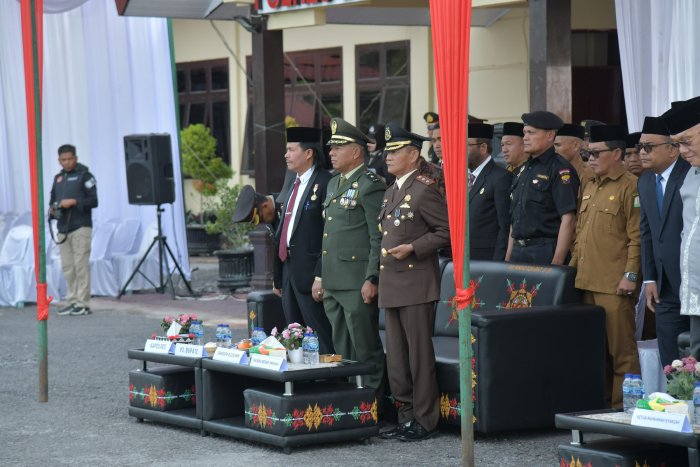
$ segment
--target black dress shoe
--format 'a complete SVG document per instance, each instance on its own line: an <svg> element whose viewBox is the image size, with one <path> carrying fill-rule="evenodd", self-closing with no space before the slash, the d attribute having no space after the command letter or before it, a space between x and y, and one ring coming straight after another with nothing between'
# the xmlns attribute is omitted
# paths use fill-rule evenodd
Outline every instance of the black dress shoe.
<svg viewBox="0 0 700 467"><path fill-rule="evenodd" d="M421 441L430 438L437 433L437 430L429 431L423 428L415 419L409 427L401 433L394 438L403 441Z"/></svg>
<svg viewBox="0 0 700 467"><path fill-rule="evenodd" d="M379 433L379 437L383 439L397 439L398 436L402 434L405 430L409 429L413 421L409 421L407 422L398 424L397 426L389 430Z"/></svg>

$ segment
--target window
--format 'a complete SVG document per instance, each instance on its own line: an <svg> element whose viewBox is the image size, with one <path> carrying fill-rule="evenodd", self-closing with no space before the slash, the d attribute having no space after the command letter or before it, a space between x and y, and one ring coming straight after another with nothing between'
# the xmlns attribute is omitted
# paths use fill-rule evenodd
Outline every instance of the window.
<svg viewBox="0 0 700 467"><path fill-rule="evenodd" d="M362 45L356 46L356 78L358 126L365 132L372 124L381 123L396 122L410 130L410 41Z"/></svg>
<svg viewBox="0 0 700 467"><path fill-rule="evenodd" d="M178 63L176 67L179 104L180 124L182 129L194 123L202 123L212 130L212 135L217 139L217 155L230 165L230 117L229 94L229 71L227 59L218 60Z"/></svg>
<svg viewBox="0 0 700 467"><path fill-rule="evenodd" d="M342 94L342 48L329 48L285 53L284 61L285 115L293 117L299 126L315 127L320 128L330 126L330 119L343 115ZM252 68L252 56L247 59L247 71L250 78L248 89L249 103L246 122L246 130L242 160L241 173L254 176L253 131L253 109Z"/></svg>

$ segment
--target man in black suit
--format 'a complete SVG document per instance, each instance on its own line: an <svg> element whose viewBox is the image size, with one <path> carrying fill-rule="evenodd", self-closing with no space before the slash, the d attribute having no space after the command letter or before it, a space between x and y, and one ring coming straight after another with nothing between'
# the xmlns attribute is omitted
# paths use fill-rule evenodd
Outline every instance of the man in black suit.
<svg viewBox="0 0 700 467"><path fill-rule="evenodd" d="M509 191L513 175L508 171L495 163L491 156L492 150L493 126L488 124L478 123L469 123L468 128L468 168L469 198L470 258L477 260L487 260L504 261L508 244L508 238L510 227L510 206Z"/></svg>
<svg viewBox="0 0 700 467"><path fill-rule="evenodd" d="M321 277L321 250L324 222L322 215L322 204L326 196L326 188L331 175L327 170L323 169L321 141L322 131L316 128L292 127L287 129L287 148L285 159L288 169L297 175L283 188L281 218L275 233L275 249L277 253L274 264L274 292L281 297L285 317L289 323L298 322L312 327L318 335L321 353L334 353L332 341L331 325L326 315L321 298L314 297L311 292L312 286L317 277Z"/></svg>
<svg viewBox="0 0 700 467"><path fill-rule="evenodd" d="M680 249L683 226L682 212L683 208L679 192L690 166L686 161L679 157L679 150L672 142L669 130L661 118L646 117L638 146L644 172L640 177L638 183L639 200L641 204L640 223L643 281L644 281L647 306L656 313L656 327L659 350L662 365L669 365L674 360L679 358L677 342L677 338L680 333L689 330L689 318L680 314Z"/></svg>

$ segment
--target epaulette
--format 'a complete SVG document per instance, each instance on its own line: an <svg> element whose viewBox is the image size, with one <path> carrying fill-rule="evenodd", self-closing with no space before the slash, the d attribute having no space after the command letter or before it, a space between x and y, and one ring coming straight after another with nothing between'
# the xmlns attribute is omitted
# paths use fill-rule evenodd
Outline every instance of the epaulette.
<svg viewBox="0 0 700 467"><path fill-rule="evenodd" d="M365 174L372 182L375 182L380 181L379 177L373 172L371 170L367 170L366 169Z"/></svg>
<svg viewBox="0 0 700 467"><path fill-rule="evenodd" d="M420 175L416 177L416 180L428 186L436 183L434 180L428 177L421 175Z"/></svg>

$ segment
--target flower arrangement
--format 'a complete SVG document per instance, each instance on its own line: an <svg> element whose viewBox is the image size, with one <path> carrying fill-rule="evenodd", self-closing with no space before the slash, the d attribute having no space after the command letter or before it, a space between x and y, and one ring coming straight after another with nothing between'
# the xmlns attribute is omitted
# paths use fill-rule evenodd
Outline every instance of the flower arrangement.
<svg viewBox="0 0 700 467"><path fill-rule="evenodd" d="M691 400L696 382L700 376L700 364L694 357L690 356L679 360L675 360L669 365L665 366L663 371L666 376L668 381L667 388L667 393L672 396L680 400Z"/></svg>
<svg viewBox="0 0 700 467"><path fill-rule="evenodd" d="M190 314L182 314L174 318L168 315L164 317L161 323L161 326L164 331L167 332L173 322L177 322L182 326L179 334L188 334L190 326L193 320L197 320L197 316L194 312Z"/></svg>
<svg viewBox="0 0 700 467"><path fill-rule="evenodd" d="M271 336L277 338L284 347L289 350L293 350L301 348L303 339L305 333L312 333L313 329L307 326L305 327L298 323L291 323L280 333L275 326L271 331Z"/></svg>

